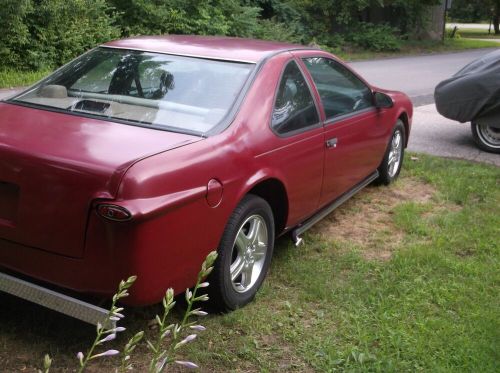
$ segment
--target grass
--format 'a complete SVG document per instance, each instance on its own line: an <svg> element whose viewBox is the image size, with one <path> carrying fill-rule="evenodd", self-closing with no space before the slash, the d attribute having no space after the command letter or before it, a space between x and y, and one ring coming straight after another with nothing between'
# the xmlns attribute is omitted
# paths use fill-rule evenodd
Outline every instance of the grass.
<svg viewBox="0 0 500 373"><path fill-rule="evenodd" d="M204 371L226 372L339 371L362 372L497 372L500 359L500 245L498 239L500 235L500 169L494 166L420 155L415 162L408 157L400 179L390 187L368 187L307 234L305 247L295 248L285 237L278 241L270 273L255 301L243 309L224 315L213 315L203 321L208 329L185 352L187 358L198 363ZM54 359L53 366L65 370L76 366L75 353L84 349L92 339L94 328L17 299L0 295L0 360L7 371L30 370L40 366L44 354L49 352ZM126 320L129 334L147 328L147 322L157 309L130 310ZM136 355L139 371L148 364L142 346ZM110 360L97 363L96 371L110 371ZM117 344L122 347L124 337Z"/></svg>
<svg viewBox="0 0 500 373"><path fill-rule="evenodd" d="M442 53L474 49L491 48L499 48L499 43L492 41L473 40L462 38L460 39L446 39L444 43L433 41L406 41L402 42L401 50L396 52L378 52L353 50L349 51L334 51L334 54L347 61L364 60L374 59L378 58L397 57L408 55L414 55L438 53Z"/></svg>
<svg viewBox="0 0 500 373"><path fill-rule="evenodd" d="M46 70L34 71L28 71L6 70L0 70L0 88L11 88L30 85L40 80L49 74L52 71L47 69Z"/></svg>
<svg viewBox="0 0 500 373"><path fill-rule="evenodd" d="M500 35L498 35L494 34L493 28L491 33L488 33L488 30L479 29L475 28L458 28L457 34L462 38L488 39L500 39ZM453 29L449 28L448 27L447 31L449 34L452 30Z"/></svg>

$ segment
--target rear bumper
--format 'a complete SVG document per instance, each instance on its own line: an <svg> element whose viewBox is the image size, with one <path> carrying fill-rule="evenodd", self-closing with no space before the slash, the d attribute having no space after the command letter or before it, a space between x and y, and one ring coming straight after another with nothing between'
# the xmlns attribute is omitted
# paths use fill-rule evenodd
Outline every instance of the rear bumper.
<svg viewBox="0 0 500 373"><path fill-rule="evenodd" d="M39 248L30 247L4 239L0 235L0 272L4 271L17 277L27 276L32 279L72 291L98 297L109 298L114 294L120 281L134 275L138 277L130 291L130 296L122 300L125 305L140 306L150 305L161 301L167 289L172 287L177 295L195 283L200 266L208 253L217 247L227 217L224 211L215 210L218 213L214 219L214 210L209 207L204 198L199 198L182 206L160 214L152 214L146 218L122 222L107 221L91 212L88 223L83 258L75 258L61 255ZM193 235L193 226L199 228Z"/></svg>
<svg viewBox="0 0 500 373"><path fill-rule="evenodd" d="M0 272L0 290L7 293L32 302L91 324L97 325L99 323L109 328L115 328L115 323L111 321L106 322L108 310L99 307L94 305L40 286L7 274Z"/></svg>
<svg viewBox="0 0 500 373"><path fill-rule="evenodd" d="M110 264L109 256L104 249L101 256L89 255L84 259L77 259L51 253L41 249L29 247L0 238L0 272L6 272L17 277L27 276L32 279L77 292L91 294L100 297L108 297L113 294L119 281L115 277L113 268Z"/></svg>

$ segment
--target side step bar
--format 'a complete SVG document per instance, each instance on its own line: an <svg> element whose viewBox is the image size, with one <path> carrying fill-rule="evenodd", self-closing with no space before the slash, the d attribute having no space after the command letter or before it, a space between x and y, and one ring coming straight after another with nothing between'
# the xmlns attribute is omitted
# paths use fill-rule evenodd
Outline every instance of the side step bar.
<svg viewBox="0 0 500 373"><path fill-rule="evenodd" d="M116 323L112 321L106 324L105 321L109 311L94 305L40 286L0 272L0 291L2 291L45 307L91 324L97 325L99 323L108 328L114 328Z"/></svg>
<svg viewBox="0 0 500 373"><path fill-rule="evenodd" d="M309 229L318 222L324 218L341 205L365 187L371 183L379 177L379 173L377 169L376 171L369 176L357 185L352 189L342 195L337 199L330 204L325 207L306 220L297 227L292 231L292 239L295 245L298 246L303 242L303 239L299 236Z"/></svg>

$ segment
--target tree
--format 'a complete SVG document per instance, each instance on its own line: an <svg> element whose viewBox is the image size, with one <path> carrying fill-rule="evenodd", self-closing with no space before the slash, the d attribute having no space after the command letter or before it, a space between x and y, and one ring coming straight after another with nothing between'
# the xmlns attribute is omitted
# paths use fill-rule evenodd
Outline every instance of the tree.
<svg viewBox="0 0 500 373"><path fill-rule="evenodd" d="M0 25L0 68L35 69L58 66L100 43L115 38L119 37L119 30L113 26L113 18L108 15L109 8L105 0L0 0L2 15Z"/></svg>
<svg viewBox="0 0 500 373"><path fill-rule="evenodd" d="M465 22L475 23L488 20L489 21L491 20L494 26L495 34L500 34L500 0L453 0L452 7L449 14L453 20Z"/></svg>
<svg viewBox="0 0 500 373"><path fill-rule="evenodd" d="M491 3L492 8L491 8L493 27L494 25L494 30L496 35L500 34L500 0L491 0L492 5Z"/></svg>
<svg viewBox="0 0 500 373"><path fill-rule="evenodd" d="M27 16L33 11L31 0L1 0L0 5L2 9L2 15L0 25L0 67L3 66L7 67L21 65L23 52L28 47L30 40L30 33L26 21Z"/></svg>
<svg viewBox="0 0 500 373"><path fill-rule="evenodd" d="M211 35L252 36L257 28L260 8L244 5L238 0L107 0L110 4L120 12L118 16L118 24L124 36L143 34L188 34Z"/></svg>

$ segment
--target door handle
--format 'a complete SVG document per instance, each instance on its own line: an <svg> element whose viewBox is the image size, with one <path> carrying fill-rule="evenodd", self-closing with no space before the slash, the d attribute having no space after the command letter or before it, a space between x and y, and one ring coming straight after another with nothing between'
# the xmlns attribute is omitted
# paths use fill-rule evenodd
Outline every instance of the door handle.
<svg viewBox="0 0 500 373"><path fill-rule="evenodd" d="M337 138L331 138L326 141L326 144L327 148L336 148L337 146Z"/></svg>

